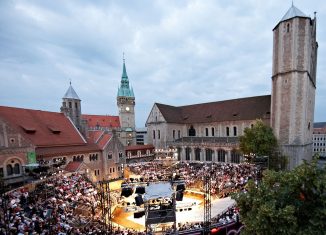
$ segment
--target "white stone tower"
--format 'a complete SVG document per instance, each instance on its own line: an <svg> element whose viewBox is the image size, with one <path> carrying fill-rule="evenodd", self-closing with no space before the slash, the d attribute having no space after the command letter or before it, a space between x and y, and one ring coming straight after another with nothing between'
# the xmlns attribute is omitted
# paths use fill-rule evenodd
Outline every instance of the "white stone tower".
<svg viewBox="0 0 326 235"><path fill-rule="evenodd" d="M77 129L83 133L82 123L81 116L81 101L77 94L73 88L70 81L70 85L67 91L62 99L63 100L62 105L60 109L62 113L63 113L68 117L69 117L76 127Z"/></svg>
<svg viewBox="0 0 326 235"><path fill-rule="evenodd" d="M312 18L307 16L293 5L291 7L273 30L273 59L272 82L272 101L271 108L272 114L271 121L271 125L279 142L282 154L288 156L288 165L289 169L301 164L303 159L310 160L312 156L312 137L314 118L315 95L316 85L316 76L317 54L318 43L316 41L316 17Z"/></svg>
<svg viewBox="0 0 326 235"><path fill-rule="evenodd" d="M135 98L133 90L129 85L129 81L126 70L125 61L123 58L123 70L120 85L118 89L117 100L117 104L119 112L120 126L121 126L120 139L125 146L129 145L133 145L136 143L135 138Z"/></svg>

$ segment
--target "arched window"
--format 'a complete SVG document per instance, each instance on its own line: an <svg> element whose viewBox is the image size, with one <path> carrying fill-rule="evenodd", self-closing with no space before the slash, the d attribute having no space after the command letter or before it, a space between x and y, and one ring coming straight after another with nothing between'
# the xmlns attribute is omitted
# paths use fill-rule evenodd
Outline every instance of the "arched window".
<svg viewBox="0 0 326 235"><path fill-rule="evenodd" d="M107 156L108 156L108 160L111 160L112 158L113 153L111 152L109 152Z"/></svg>
<svg viewBox="0 0 326 235"><path fill-rule="evenodd" d="M213 126L211 129L212 136L215 136L215 130Z"/></svg>
<svg viewBox="0 0 326 235"><path fill-rule="evenodd" d="M219 149L217 153L218 153L218 162L225 162L225 159L226 151L222 149Z"/></svg>
<svg viewBox="0 0 326 235"><path fill-rule="evenodd" d="M209 136L209 129L207 128L205 128L205 135L206 137Z"/></svg>
<svg viewBox="0 0 326 235"><path fill-rule="evenodd" d="M214 152L210 149L206 149L206 161L212 161L212 152Z"/></svg>
<svg viewBox="0 0 326 235"><path fill-rule="evenodd" d="M153 130L153 139L155 139L155 130Z"/></svg>
<svg viewBox="0 0 326 235"><path fill-rule="evenodd" d="M188 136L196 136L196 131L192 125L191 126L188 132Z"/></svg>
<svg viewBox="0 0 326 235"><path fill-rule="evenodd" d="M7 176L13 175L13 168L11 164L8 164L6 167L7 172Z"/></svg>
<svg viewBox="0 0 326 235"><path fill-rule="evenodd" d="M226 127L226 136L230 136L230 132L229 127Z"/></svg>
<svg viewBox="0 0 326 235"><path fill-rule="evenodd" d="M237 136L237 127L235 125L233 128L233 135L236 136Z"/></svg>
<svg viewBox="0 0 326 235"><path fill-rule="evenodd" d="M240 153L236 150L232 150L231 153L231 163L240 163Z"/></svg>
<svg viewBox="0 0 326 235"><path fill-rule="evenodd" d="M290 24L288 22L287 27L287 32L289 32L290 28Z"/></svg>
<svg viewBox="0 0 326 235"><path fill-rule="evenodd" d="M186 160L189 161L190 160L191 148L187 147L186 150Z"/></svg>
<svg viewBox="0 0 326 235"><path fill-rule="evenodd" d="M179 146L177 149L178 157L178 161L182 160L181 159L181 149Z"/></svg>
<svg viewBox="0 0 326 235"><path fill-rule="evenodd" d="M201 152L200 148L196 148L195 151L195 159L196 161L200 161L201 160L200 157L200 152Z"/></svg>
<svg viewBox="0 0 326 235"><path fill-rule="evenodd" d="M19 163L15 163L14 168L14 174L20 174L20 164Z"/></svg>

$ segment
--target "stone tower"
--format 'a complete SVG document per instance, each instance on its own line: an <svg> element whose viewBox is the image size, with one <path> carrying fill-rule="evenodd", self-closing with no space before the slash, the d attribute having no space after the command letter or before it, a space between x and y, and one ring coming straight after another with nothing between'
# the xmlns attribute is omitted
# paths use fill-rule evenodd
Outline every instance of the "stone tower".
<svg viewBox="0 0 326 235"><path fill-rule="evenodd" d="M65 116L69 117L76 127L77 129L83 133L82 123L81 116L81 101L77 94L73 88L70 81L70 85L67 91L62 99L63 100L61 108L60 107L61 112L65 114Z"/></svg>
<svg viewBox="0 0 326 235"><path fill-rule="evenodd" d="M312 137L314 118L315 95L316 85L316 77L317 51L318 45L316 41L316 17L312 18L307 16L297 8L293 4L273 30L273 58L272 81L272 101L271 108L272 114L271 121L271 125L279 142L282 154L288 156L288 166L290 170L301 163L303 159L310 160L312 156Z"/></svg>
<svg viewBox="0 0 326 235"><path fill-rule="evenodd" d="M124 145L133 145L136 143L135 138L135 110L134 112L135 104L135 98L133 90L129 85L129 81L126 70L125 61L123 58L123 70L120 85L118 89L117 100L117 104L119 112L120 126L121 126L120 139Z"/></svg>

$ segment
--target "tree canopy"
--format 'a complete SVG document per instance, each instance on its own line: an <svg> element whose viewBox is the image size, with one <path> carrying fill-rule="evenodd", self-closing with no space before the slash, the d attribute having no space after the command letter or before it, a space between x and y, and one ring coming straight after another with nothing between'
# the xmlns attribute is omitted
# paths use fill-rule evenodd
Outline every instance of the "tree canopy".
<svg viewBox="0 0 326 235"><path fill-rule="evenodd" d="M243 136L240 136L240 149L244 154L249 155L251 154L255 156L271 156L277 146L277 140L273 133L273 132L272 128L263 123L263 121L259 119L256 122L251 128L245 128Z"/></svg>
<svg viewBox="0 0 326 235"><path fill-rule="evenodd" d="M258 187L251 180L247 185L247 192L242 192L234 196L240 209L240 217L245 226L244 230L240 234L284 234L288 235L295 234L325 234L326 228L326 168L317 168L317 161L310 163L304 163L293 170L288 172L283 171L277 172L268 170L264 172L264 177Z"/></svg>

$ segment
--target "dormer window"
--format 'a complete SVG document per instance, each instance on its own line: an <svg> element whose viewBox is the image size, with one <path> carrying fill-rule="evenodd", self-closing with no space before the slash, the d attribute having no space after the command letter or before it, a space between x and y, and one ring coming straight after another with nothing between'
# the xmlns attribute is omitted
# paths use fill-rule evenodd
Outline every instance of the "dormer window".
<svg viewBox="0 0 326 235"><path fill-rule="evenodd" d="M30 134L34 134L36 131L37 130L33 127L31 126L27 126L23 125L21 126L26 133Z"/></svg>
<svg viewBox="0 0 326 235"><path fill-rule="evenodd" d="M48 129L54 134L60 134L61 132L62 131L58 128L54 126L48 126Z"/></svg>

